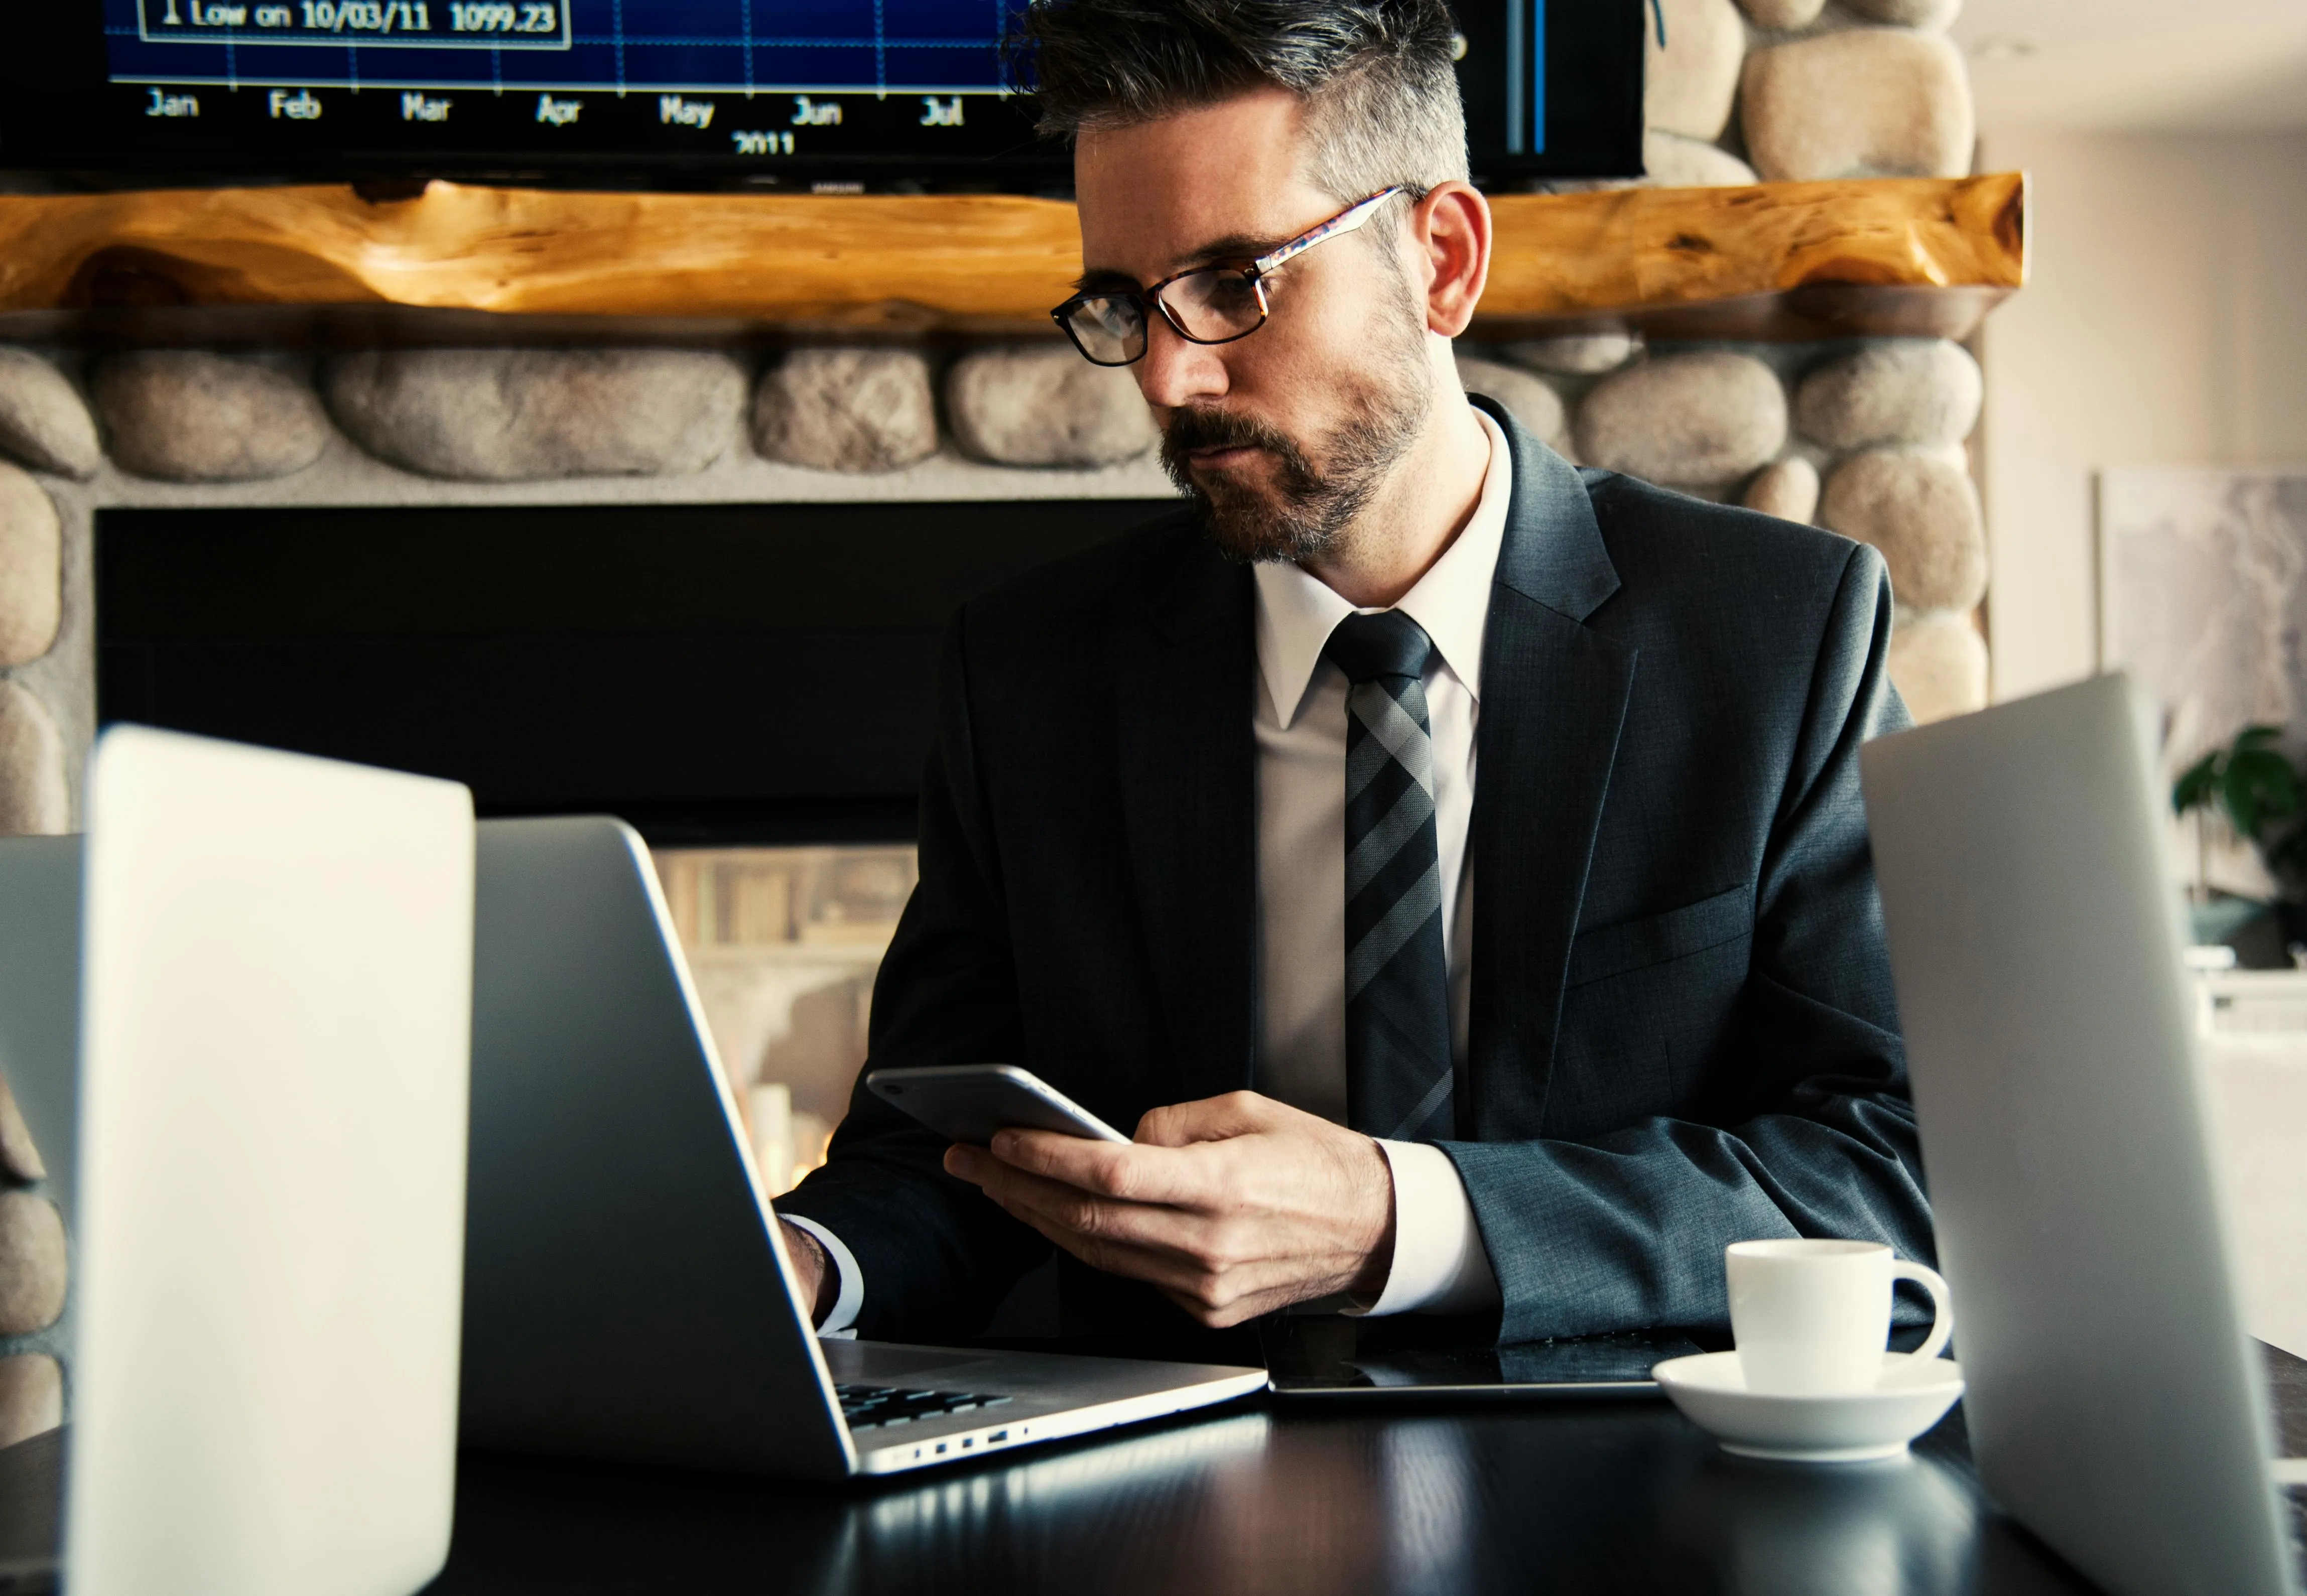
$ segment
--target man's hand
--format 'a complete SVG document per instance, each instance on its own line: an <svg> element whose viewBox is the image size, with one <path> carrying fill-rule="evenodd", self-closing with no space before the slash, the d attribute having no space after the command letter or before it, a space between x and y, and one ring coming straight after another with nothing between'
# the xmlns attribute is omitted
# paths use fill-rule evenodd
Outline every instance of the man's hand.
<svg viewBox="0 0 2307 1596"><path fill-rule="evenodd" d="M822 1324L836 1300L839 1284L836 1272L816 1238L800 1228L780 1219L785 1248L802 1289L802 1300L811 1303L810 1317L812 1326Z"/></svg>
<svg viewBox="0 0 2307 1596"><path fill-rule="evenodd" d="M997 1133L989 1150L955 1145L945 1156L948 1171L978 1185L1004 1209L1083 1261L1107 1272L1150 1282L1205 1325L1222 1327L1295 1303L1350 1291L1371 1300L1381 1293L1393 1260L1394 1206L1391 1168L1373 1139L1253 1093L1241 1093L1155 1110L1144 1117L1129 1146L1038 1130L1010 1128Z"/></svg>

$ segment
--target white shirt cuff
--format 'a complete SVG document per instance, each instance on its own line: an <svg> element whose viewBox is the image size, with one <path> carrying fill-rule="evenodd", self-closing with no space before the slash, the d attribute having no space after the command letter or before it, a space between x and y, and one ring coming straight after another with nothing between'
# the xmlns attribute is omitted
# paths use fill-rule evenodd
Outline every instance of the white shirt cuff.
<svg viewBox="0 0 2307 1596"><path fill-rule="evenodd" d="M1394 1244L1389 1276L1379 1300L1365 1311L1369 1317L1411 1312L1469 1313L1498 1303L1499 1293L1462 1181L1450 1157L1432 1145L1378 1140L1391 1168L1394 1197Z"/></svg>
<svg viewBox="0 0 2307 1596"><path fill-rule="evenodd" d="M815 1327L820 1338L854 1339L854 1324L862 1305L862 1274L853 1254L836 1235L818 1223L798 1215L781 1214L777 1217L810 1235L824 1249L829 1264L836 1272L839 1285L836 1300L823 1323ZM804 1305L805 1317L813 1305Z"/></svg>

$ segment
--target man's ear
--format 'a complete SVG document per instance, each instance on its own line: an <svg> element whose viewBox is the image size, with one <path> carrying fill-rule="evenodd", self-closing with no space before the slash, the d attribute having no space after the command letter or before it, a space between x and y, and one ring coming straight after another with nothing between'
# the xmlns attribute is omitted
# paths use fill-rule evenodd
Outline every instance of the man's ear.
<svg viewBox="0 0 2307 1596"><path fill-rule="evenodd" d="M1411 219L1411 249L1422 257L1427 274L1427 325L1429 330L1453 339L1466 330L1486 285L1492 245L1492 217L1485 197L1467 183L1451 179L1430 190L1413 210Z"/></svg>

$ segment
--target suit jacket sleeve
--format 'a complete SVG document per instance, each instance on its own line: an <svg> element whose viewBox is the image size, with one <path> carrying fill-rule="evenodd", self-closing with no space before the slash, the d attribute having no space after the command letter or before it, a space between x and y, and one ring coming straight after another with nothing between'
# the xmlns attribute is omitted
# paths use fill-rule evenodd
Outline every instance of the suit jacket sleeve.
<svg viewBox="0 0 2307 1596"><path fill-rule="evenodd" d="M994 835L983 802L972 730L965 610L948 634L939 672L935 743L925 771L920 812L920 879L876 978L867 1068L1013 1061L1024 1056L1023 1034ZM946 1141L864 1089L862 1072L847 1114L835 1135L828 1162L775 1206L815 1221L838 1235L858 1260L865 1291L856 1331L873 1339L955 1339L978 1333L1015 1280L1048 1253L1049 1244L941 1167Z"/></svg>
<svg viewBox="0 0 2307 1596"><path fill-rule="evenodd" d="M1646 1325L1714 1325L1728 1319L1722 1247L1737 1240L1799 1236L1880 1240L1910 1259L1931 1261L1934 1249L1859 783L1858 748L1867 738L1909 724L1884 669L1892 609L1881 559L1864 548L1852 550L1819 645L1808 701L1756 881L1753 954L1737 1008L1731 1067L1698 1117L1650 1119L1591 1139L1443 1144L1462 1175L1501 1291L1501 1340L1512 1342Z"/></svg>

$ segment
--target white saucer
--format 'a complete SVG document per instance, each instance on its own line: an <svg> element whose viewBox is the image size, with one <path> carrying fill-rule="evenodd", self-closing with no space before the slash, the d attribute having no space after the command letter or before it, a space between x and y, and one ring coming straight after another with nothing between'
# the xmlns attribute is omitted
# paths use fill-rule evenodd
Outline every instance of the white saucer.
<svg viewBox="0 0 2307 1596"><path fill-rule="evenodd" d="M1786 1461L1845 1463L1893 1458L1904 1454L1908 1442L1934 1426L1964 1393L1960 1365L1947 1359L1918 1360L1903 1353L1885 1352L1881 1383L1871 1392L1830 1395L1762 1395L1748 1392L1736 1351L1682 1357L1655 1365L1651 1375L1679 1410L1717 1438L1726 1451L1740 1455Z"/></svg>

